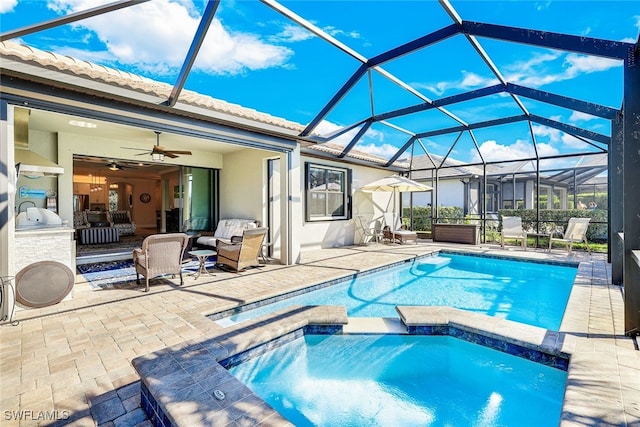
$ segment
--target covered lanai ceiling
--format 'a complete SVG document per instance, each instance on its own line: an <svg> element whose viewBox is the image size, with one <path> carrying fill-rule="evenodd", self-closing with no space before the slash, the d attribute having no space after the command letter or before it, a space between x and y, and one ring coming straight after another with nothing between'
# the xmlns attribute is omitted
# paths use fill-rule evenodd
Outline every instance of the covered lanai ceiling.
<svg viewBox="0 0 640 427"><path fill-rule="evenodd" d="M593 154L599 163L611 142L611 121L620 111L623 95L623 65L636 47L640 8L635 2L589 2L572 16L565 16L562 28L553 28L547 14L562 13L562 8L551 2L309 2L264 0L260 2L173 2L168 0L146 1L93 2L89 9L86 2L67 0L42 5L46 19L35 23L23 15L4 14L2 40L21 40L28 45L153 78L172 85L173 90L165 103L171 107L188 89L301 123L300 138L329 157L357 159L357 151L378 159L377 165L422 169L485 165L518 160L509 169L523 169L544 158L542 169L559 169L554 178L568 180L560 170L568 156L579 156L568 163L583 163ZM619 21L604 23L598 11L605 6ZM530 14L516 13L514 3L529 4ZM551 73L550 66L561 62L562 75ZM586 92L576 87L591 87Z"/></svg>

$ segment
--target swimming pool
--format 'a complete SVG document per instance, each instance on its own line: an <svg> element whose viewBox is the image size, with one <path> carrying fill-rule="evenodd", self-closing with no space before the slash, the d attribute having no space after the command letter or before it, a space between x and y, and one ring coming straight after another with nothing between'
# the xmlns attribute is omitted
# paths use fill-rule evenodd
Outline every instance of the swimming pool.
<svg viewBox="0 0 640 427"><path fill-rule="evenodd" d="M227 369L231 373L296 426L313 425L341 425L358 426L389 425L460 426L464 425L501 426L513 425L558 426L567 376L566 372L452 337L438 336L372 335L305 335L300 338Z"/></svg>
<svg viewBox="0 0 640 427"><path fill-rule="evenodd" d="M402 305L448 306L482 313L553 330L559 329L577 271L577 267L573 266L444 253L439 255L419 258L401 265L373 273L359 276L353 279L271 303L217 320L221 325L226 326L245 321L293 305L345 305L350 317L398 317L394 307ZM219 315L212 315L212 319L219 319Z"/></svg>

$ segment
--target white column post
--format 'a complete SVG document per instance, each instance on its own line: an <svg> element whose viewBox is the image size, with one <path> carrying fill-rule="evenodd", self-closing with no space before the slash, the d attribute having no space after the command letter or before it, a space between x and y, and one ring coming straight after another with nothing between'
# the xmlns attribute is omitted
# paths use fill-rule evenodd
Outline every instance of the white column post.
<svg viewBox="0 0 640 427"><path fill-rule="evenodd" d="M296 264L300 261L301 249L300 236L302 232L303 212L302 196L303 188L301 184L304 180L301 163L299 146L290 152L283 153L281 157L282 170L287 172L281 174L281 183L282 199L287 202L281 204L282 212L282 218L284 222L282 229L283 233L282 250L282 262L288 265Z"/></svg>

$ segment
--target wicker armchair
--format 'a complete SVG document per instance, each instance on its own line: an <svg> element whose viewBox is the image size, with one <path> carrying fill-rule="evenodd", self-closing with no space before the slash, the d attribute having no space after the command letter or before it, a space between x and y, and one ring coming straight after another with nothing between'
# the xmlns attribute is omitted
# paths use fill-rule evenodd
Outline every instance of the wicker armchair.
<svg viewBox="0 0 640 427"><path fill-rule="evenodd" d="M145 292L149 291L149 279L165 274L180 275L180 285L183 285L182 264L183 254L189 241L189 237L183 233L169 233L167 234L157 234L146 237L142 244L142 248L137 248L133 250L133 259L136 272L136 283L140 285L140 273L146 278L146 285Z"/></svg>
<svg viewBox="0 0 640 427"><path fill-rule="evenodd" d="M261 228L249 229L243 230L242 242L228 243L222 240L217 240L216 244L217 252L217 265L221 267L227 267L237 271L243 270L249 267L259 266L258 256L260 255L262 247L268 228L262 226Z"/></svg>

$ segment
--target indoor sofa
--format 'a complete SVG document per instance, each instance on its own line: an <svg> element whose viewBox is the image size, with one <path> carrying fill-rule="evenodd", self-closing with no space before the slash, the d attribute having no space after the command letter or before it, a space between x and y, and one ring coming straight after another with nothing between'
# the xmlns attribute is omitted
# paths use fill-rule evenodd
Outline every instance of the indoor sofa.
<svg viewBox="0 0 640 427"><path fill-rule="evenodd" d="M118 229L120 235L134 235L136 227L131 218L130 210L116 210L114 211L109 211L108 213L111 226Z"/></svg>

